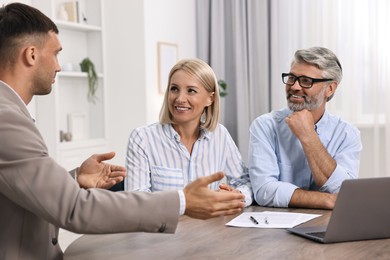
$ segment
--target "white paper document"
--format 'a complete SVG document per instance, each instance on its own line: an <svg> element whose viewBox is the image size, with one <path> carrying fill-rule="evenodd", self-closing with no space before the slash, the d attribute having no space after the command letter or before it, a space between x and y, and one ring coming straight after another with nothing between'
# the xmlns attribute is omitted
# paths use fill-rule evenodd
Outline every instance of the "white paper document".
<svg viewBox="0 0 390 260"><path fill-rule="evenodd" d="M231 222L226 223L227 226L242 227L268 228L291 228L295 226L308 221L317 217L322 216L315 214L293 213L289 212L281 212L266 211L262 212L244 212L240 215L230 221Z"/></svg>

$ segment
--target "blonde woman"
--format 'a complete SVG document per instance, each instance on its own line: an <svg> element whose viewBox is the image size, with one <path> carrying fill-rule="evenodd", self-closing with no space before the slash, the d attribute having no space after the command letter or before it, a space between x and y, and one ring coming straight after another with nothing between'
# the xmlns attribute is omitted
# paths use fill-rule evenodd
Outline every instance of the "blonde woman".
<svg viewBox="0 0 390 260"><path fill-rule="evenodd" d="M245 196L245 201L247 206L252 203L252 194L247 169L243 163L238 149L225 127L218 123L220 102L219 91L215 74L210 66L202 60L196 59L188 59L180 61L171 69L162 107L160 113L160 122L135 129L130 135L128 143L126 159L127 177L125 181L125 191L148 191L177 190L182 189L187 184L199 177L210 175L215 172L222 171L226 176L226 184L218 183L213 183L211 189L229 192L242 192Z"/></svg>

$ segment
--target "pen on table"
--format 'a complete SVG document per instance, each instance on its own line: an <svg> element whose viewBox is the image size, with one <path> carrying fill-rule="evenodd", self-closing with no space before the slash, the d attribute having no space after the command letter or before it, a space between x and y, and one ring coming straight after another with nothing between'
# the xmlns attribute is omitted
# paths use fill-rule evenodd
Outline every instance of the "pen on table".
<svg viewBox="0 0 390 260"><path fill-rule="evenodd" d="M253 216L250 216L250 219L253 223L254 221L254 225L255 223L257 226L258 222Z"/></svg>
<svg viewBox="0 0 390 260"><path fill-rule="evenodd" d="M265 216L264 220L265 224L269 224L269 222L267 216Z"/></svg>

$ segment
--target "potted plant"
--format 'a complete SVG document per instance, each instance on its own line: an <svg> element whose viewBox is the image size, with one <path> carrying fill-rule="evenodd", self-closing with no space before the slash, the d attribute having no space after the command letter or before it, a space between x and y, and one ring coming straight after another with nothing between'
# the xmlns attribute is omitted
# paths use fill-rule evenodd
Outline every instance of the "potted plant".
<svg viewBox="0 0 390 260"><path fill-rule="evenodd" d="M96 99L97 99L96 95L98 79L94 64L89 58L85 58L80 62L81 71L87 73L88 81L88 87L89 85L88 92L88 101L94 103L95 103Z"/></svg>
<svg viewBox="0 0 390 260"><path fill-rule="evenodd" d="M227 85L225 81L223 80L218 80L219 90L220 97L225 97L227 94L227 90L226 92L227 86Z"/></svg>

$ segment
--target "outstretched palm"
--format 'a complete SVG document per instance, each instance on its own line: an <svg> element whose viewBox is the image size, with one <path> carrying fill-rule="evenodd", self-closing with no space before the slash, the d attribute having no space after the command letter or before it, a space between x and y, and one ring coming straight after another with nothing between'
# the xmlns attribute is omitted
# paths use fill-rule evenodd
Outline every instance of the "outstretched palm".
<svg viewBox="0 0 390 260"><path fill-rule="evenodd" d="M122 181L126 175L126 171L124 167L105 163L102 161L111 159L115 156L115 152L103 154L95 154L93 155L83 162L78 171L77 176L77 180L80 186L84 188L100 188L109 189L114 185Z"/></svg>

